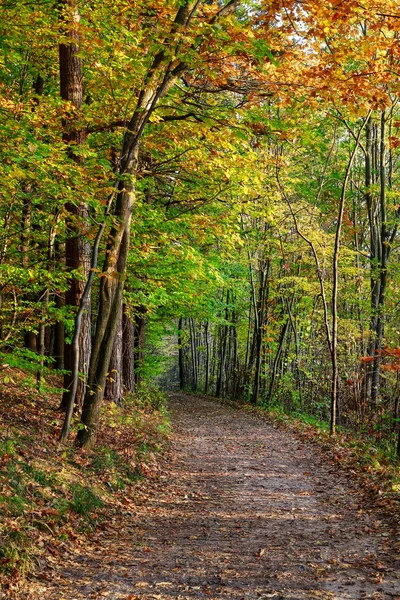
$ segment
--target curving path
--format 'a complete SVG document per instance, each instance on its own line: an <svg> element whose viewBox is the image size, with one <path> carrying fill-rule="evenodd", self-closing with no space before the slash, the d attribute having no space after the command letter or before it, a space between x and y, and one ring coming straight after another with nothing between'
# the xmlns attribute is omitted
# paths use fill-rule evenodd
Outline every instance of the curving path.
<svg viewBox="0 0 400 600"><path fill-rule="evenodd" d="M388 526L375 515L362 509L362 498L335 466L319 457L314 449L298 441L294 436L276 430L255 416L197 397L174 395L171 400L174 429L173 446L152 496L136 506L134 513L128 511L125 525L90 548L87 554L66 562L61 577L43 587L41 598L50 600L94 598L155 600L185 599L263 600L360 599L400 600L400 546Z"/></svg>

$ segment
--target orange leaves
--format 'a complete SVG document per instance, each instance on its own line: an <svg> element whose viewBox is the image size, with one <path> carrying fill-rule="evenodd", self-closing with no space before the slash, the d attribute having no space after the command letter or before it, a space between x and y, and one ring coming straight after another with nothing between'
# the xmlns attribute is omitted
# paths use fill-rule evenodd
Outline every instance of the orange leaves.
<svg viewBox="0 0 400 600"><path fill-rule="evenodd" d="M299 7L297 2L294 9L289 2L282 10L280 15L279 34L279 42L275 34L269 42L273 51L275 43L280 44L278 69L273 75L273 79L286 86L289 93L300 94L307 102L311 94L328 102L338 100L357 113L370 107L382 109L389 104L387 89L398 89L398 80L390 66L394 52L399 50L392 26L393 18L390 22L382 19L383 2L365 2L361 8L359 3L349 0L332 4L313 0L304 0Z"/></svg>
<svg viewBox="0 0 400 600"><path fill-rule="evenodd" d="M389 139L390 145L391 148L395 149L399 147L400 147L400 138L395 136L391 136Z"/></svg>
<svg viewBox="0 0 400 600"><path fill-rule="evenodd" d="M376 358L387 359L388 362L381 363L381 369L386 371L395 372L400 371L400 348L392 348L386 347L376 351L375 355L369 356L359 357L360 362L364 364L372 363Z"/></svg>
<svg viewBox="0 0 400 600"><path fill-rule="evenodd" d="M367 356L365 357L359 357L360 362L364 364L365 363L370 363L374 361L375 360L375 356Z"/></svg>

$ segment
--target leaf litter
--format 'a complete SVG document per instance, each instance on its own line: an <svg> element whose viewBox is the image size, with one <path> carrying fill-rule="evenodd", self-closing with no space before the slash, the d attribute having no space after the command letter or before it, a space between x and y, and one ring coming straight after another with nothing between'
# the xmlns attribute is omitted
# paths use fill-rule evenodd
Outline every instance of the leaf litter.
<svg viewBox="0 0 400 600"><path fill-rule="evenodd" d="M354 599L400 600L400 547L395 522L366 496L352 477L326 458L313 445L303 443L294 433L277 429L255 415L216 403L206 398L174 394L170 404L174 429L171 447L165 455L160 469L134 488L133 496L125 498L125 509L91 535L86 546L82 545L52 563L46 577L39 578L31 590L30 598L48 600L79 600L84 598L137 600L184 600L200 598L241 600L270 598L290 600L323 599L343 600Z"/></svg>

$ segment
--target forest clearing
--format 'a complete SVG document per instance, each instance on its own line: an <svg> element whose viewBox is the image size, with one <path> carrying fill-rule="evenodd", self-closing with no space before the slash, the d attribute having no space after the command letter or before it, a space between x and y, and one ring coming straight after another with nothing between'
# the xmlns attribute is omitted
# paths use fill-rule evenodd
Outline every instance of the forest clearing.
<svg viewBox="0 0 400 600"><path fill-rule="evenodd" d="M23 598L139 597L313 598L396 598L399 548L395 530L398 524L400 485L400 0L0 0L0 597ZM178 524L165 519L167 506Z"/></svg>

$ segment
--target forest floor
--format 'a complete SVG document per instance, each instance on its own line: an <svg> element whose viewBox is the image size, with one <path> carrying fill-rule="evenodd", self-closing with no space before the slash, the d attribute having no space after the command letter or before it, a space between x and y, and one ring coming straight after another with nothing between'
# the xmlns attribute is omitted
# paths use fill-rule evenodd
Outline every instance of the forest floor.
<svg viewBox="0 0 400 600"><path fill-rule="evenodd" d="M161 471L132 498L126 500L127 509L92 536L88 545L57 560L35 583L31 596L42 600L121 599L163 600L200 598L241 600L248 599L365 599L400 600L400 541L396 534L396 525L388 513L373 505L353 479L332 462L314 445L304 443L293 433L274 428L256 415L199 397L173 395L170 405L174 430L171 447L164 457Z"/></svg>

